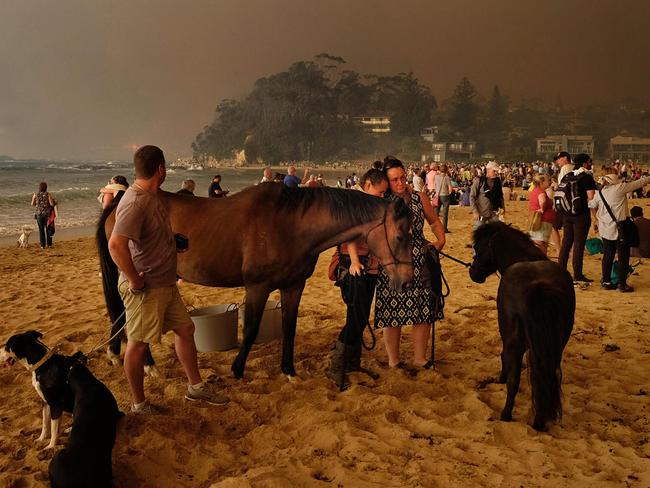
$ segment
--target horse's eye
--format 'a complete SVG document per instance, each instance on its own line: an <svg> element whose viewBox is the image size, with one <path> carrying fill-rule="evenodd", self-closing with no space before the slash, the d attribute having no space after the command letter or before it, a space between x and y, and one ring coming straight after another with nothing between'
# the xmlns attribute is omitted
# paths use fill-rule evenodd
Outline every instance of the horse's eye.
<svg viewBox="0 0 650 488"><path fill-rule="evenodd" d="M398 235L396 238L398 242L402 242L404 238L402 237L404 236Z"/></svg>

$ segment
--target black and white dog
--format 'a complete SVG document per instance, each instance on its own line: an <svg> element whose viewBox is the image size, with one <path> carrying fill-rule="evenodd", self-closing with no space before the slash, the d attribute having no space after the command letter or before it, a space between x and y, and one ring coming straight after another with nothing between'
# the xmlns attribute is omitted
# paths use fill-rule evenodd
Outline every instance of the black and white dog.
<svg viewBox="0 0 650 488"><path fill-rule="evenodd" d="M73 419L72 429L65 447L54 456L49 466L49 476L52 487L59 488L95 487L100 488L112 486L112 450L115 442L117 422L124 414L119 411L115 398L105 385L95 378L84 364L85 356L81 353L77 353L67 359L69 365L68 384L74 398Z"/></svg>
<svg viewBox="0 0 650 488"><path fill-rule="evenodd" d="M122 415L110 390L91 373L85 365L85 357L82 353L66 356L52 353L40 340L43 335L35 330L12 336L0 352L2 362L10 365L20 361L32 374L32 383L44 402L43 415L43 428L39 440L43 440L51 433L49 448L56 446L60 418L64 410L73 413L73 422L67 445L53 457L49 467L50 480L53 487L107 487L112 485L112 449L115 442L117 422Z"/></svg>
<svg viewBox="0 0 650 488"><path fill-rule="evenodd" d="M36 330L11 336L0 352L0 364L12 366L16 361L23 365L32 375L32 384L43 401L42 419L43 418L42 430L37 442L43 442L50 435L50 441L47 448L54 448L58 439L60 419L64 411L72 413L74 400L67 382L68 370L65 356L56 354L41 342L42 334Z"/></svg>

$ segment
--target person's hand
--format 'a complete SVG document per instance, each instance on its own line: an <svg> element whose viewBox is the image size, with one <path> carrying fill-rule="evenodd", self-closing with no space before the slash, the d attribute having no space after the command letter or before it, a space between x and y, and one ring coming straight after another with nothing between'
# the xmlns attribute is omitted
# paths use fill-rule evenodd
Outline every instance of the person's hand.
<svg viewBox="0 0 650 488"><path fill-rule="evenodd" d="M479 220L480 218L480 214L477 212L473 212L474 221L475 220Z"/></svg>
<svg viewBox="0 0 650 488"><path fill-rule="evenodd" d="M362 265L361 262L357 261L358 262L352 262L349 269L349 273L353 276L361 276L364 269L363 263Z"/></svg>
<svg viewBox="0 0 650 488"><path fill-rule="evenodd" d="M137 278L133 280L129 280L129 287L131 291L132 292L136 292L134 293L140 292L144 289L145 283L144 276L144 272L140 272L137 276Z"/></svg>
<svg viewBox="0 0 650 488"><path fill-rule="evenodd" d="M595 232L598 233L599 233L599 231L598 224L596 223L594 223L593 227Z"/></svg>

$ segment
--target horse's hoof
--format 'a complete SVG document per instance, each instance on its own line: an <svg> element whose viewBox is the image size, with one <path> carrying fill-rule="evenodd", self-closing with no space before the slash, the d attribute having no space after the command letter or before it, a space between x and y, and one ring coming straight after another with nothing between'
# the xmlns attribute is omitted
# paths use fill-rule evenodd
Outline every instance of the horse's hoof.
<svg viewBox="0 0 650 488"><path fill-rule="evenodd" d="M502 412L500 418L500 420L506 422L510 422L512 419L512 414L510 413Z"/></svg>
<svg viewBox="0 0 650 488"><path fill-rule="evenodd" d="M156 365L145 365L144 370L146 375L151 377L152 378L158 379L162 378L162 375Z"/></svg>
<svg viewBox="0 0 650 488"><path fill-rule="evenodd" d="M233 365L231 368L233 375L236 379L242 379L244 375L244 373L243 369L238 368Z"/></svg>
<svg viewBox="0 0 650 488"><path fill-rule="evenodd" d="M285 375L287 379L290 383L297 383L298 379L296 375L291 375L287 374Z"/></svg>

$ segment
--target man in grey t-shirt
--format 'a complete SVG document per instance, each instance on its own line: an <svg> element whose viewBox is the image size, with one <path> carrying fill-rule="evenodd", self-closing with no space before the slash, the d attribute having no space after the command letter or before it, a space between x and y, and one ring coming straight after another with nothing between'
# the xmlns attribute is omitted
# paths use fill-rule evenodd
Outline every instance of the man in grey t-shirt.
<svg viewBox="0 0 650 488"><path fill-rule="evenodd" d="M175 334L175 349L189 382L185 398L192 401L201 400L214 404L222 404L228 401L226 397L213 391L202 382L198 367L193 325L176 285L176 252L175 241L166 207L159 197L160 188L166 177L165 159L162 150L154 146L142 146L134 155L136 180L126 192L117 207L114 227L109 242L109 250L112 258L121 272L118 288L126 309L126 326L127 344L124 360L124 367L133 400L131 411L135 413L151 413L155 409L145 400L144 387L144 357L150 343L159 343L163 334L171 329Z"/></svg>

